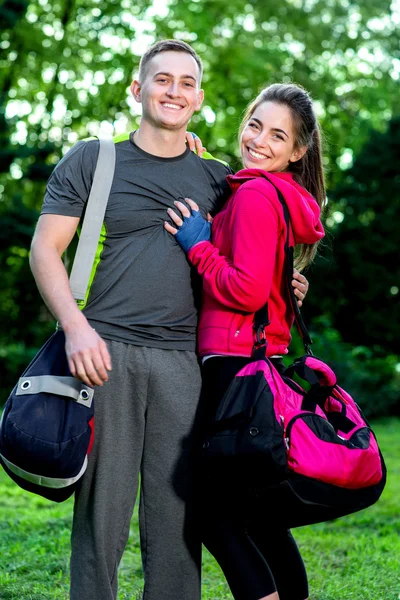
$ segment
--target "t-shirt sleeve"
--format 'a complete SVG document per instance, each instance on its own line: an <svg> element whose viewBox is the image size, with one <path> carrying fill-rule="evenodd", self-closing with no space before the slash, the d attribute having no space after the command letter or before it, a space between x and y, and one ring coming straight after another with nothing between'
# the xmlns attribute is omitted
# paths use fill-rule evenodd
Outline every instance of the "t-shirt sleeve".
<svg viewBox="0 0 400 600"><path fill-rule="evenodd" d="M212 216L214 216L221 211L224 206L231 195L232 191L227 181L226 176L233 174L232 170L228 165L226 168L225 177L220 183L218 189L219 193L216 196L213 208L210 212Z"/></svg>
<svg viewBox="0 0 400 600"><path fill-rule="evenodd" d="M79 141L60 161L55 168L48 181L42 208L41 214L56 214L66 216L80 217L85 207L90 191L99 151L99 144L98 140Z"/></svg>
<svg viewBox="0 0 400 600"><path fill-rule="evenodd" d="M213 206L210 212L213 216L220 211L228 199L231 193L231 189L227 181L227 176L233 174L233 171L227 163L216 159L209 153L205 152L201 158L203 166L208 169L209 179L214 191Z"/></svg>

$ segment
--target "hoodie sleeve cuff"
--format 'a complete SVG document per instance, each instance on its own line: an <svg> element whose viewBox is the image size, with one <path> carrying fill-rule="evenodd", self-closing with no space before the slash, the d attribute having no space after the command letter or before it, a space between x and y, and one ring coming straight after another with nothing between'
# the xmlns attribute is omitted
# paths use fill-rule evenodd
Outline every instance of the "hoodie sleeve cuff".
<svg viewBox="0 0 400 600"><path fill-rule="evenodd" d="M190 262L194 264L196 257L198 251L203 249L208 246L212 247L212 246L211 242L205 240L197 242L194 246L193 245L190 249L187 254L187 256Z"/></svg>

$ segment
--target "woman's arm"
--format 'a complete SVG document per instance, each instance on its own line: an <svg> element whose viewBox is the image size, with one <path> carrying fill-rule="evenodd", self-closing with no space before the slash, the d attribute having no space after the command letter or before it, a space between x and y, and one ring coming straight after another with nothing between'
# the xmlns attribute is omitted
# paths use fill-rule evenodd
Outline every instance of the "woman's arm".
<svg viewBox="0 0 400 600"><path fill-rule="evenodd" d="M246 187L235 195L231 216L231 228L226 234L230 236L231 250L229 257L223 256L216 247L207 241L207 235L199 239L200 215L195 220L183 203L175 203L185 218L183 222L173 211L169 211L170 217L180 229L176 238L188 253L188 257L203 278L205 290L225 306L233 309L254 312L264 305L270 293L278 233L278 215L268 199L256 189ZM192 201L187 202L195 213L199 208ZM172 233L178 233L171 225L166 224L165 228Z"/></svg>
<svg viewBox="0 0 400 600"><path fill-rule="evenodd" d="M189 252L193 247L196 244L210 240L210 232L209 228L205 227L205 222L199 213L198 205L190 199L185 199L191 208L191 212L182 202L176 202L175 204L184 217L184 221L173 211L169 209L168 212L171 219L174 223L176 227L165 221L165 229L174 236L185 252ZM308 280L302 274L295 270L293 274L293 278L292 283L299 307L301 307L309 288ZM218 251L215 252L218 256ZM213 220L209 218L208 221Z"/></svg>
<svg viewBox="0 0 400 600"><path fill-rule="evenodd" d="M200 244L189 251L188 257L203 278L204 289L223 305L236 310L255 312L263 306L269 297L272 281L279 230L279 222L277 213L266 197L257 190L245 187L236 193L230 217L230 227L228 232L231 249L229 256L223 256L218 249L210 244Z"/></svg>

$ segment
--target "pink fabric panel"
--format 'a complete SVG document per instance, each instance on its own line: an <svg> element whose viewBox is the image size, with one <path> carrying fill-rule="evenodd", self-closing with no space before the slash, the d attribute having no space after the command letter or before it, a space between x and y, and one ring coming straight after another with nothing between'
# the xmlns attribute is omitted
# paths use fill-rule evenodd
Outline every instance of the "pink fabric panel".
<svg viewBox="0 0 400 600"><path fill-rule="evenodd" d="M315 357L310 357L305 358L305 364L316 372L319 377L320 383L322 385L328 386L332 386L336 384L337 379L335 374L331 368L327 364L320 360Z"/></svg>
<svg viewBox="0 0 400 600"><path fill-rule="evenodd" d="M287 422L289 417L289 413L294 413L301 412L301 407L303 399L302 395L297 392L287 385L282 379L280 375L272 364L270 364L271 369L264 361L258 361L245 366L240 372L238 376L253 375L259 371L262 370L272 392L274 399L274 408L276 419L280 422L282 421L281 416L285 416L285 422ZM315 413L326 419L326 415L318 405ZM301 389L301 386L297 386Z"/></svg>
<svg viewBox="0 0 400 600"><path fill-rule="evenodd" d="M264 369L264 361L260 360L260 361L251 362L241 369L237 375L236 374L237 377L250 375L254 375L259 371L263 371Z"/></svg>
<svg viewBox="0 0 400 600"><path fill-rule="evenodd" d="M264 376L268 383L272 392L274 399L274 409L277 420L281 422L280 415L284 415L291 411L298 411L300 408L302 399L301 396L285 384L273 365L269 366L262 360L247 364L237 376L255 375L259 371L263 371Z"/></svg>
<svg viewBox="0 0 400 600"><path fill-rule="evenodd" d="M272 375L269 370L265 370L265 376L269 384L274 396L274 407L276 416L279 421L281 421L280 415L285 416L285 423L290 418L289 413L297 412L302 412L301 407L303 400L303 396L284 382L279 374L272 365ZM326 415L318 405L316 408L315 414L319 415L326 419ZM299 386L296 381L299 388L304 389Z"/></svg>
<svg viewBox="0 0 400 600"><path fill-rule="evenodd" d="M323 411L317 404L315 414L320 416L327 420L328 420L326 415L324 411Z"/></svg>
<svg viewBox="0 0 400 600"><path fill-rule="evenodd" d="M382 477L381 463L375 438L370 433L370 445L368 449L358 450L320 440L309 428L302 419L297 419L292 428L288 456L288 465L290 469L297 473L331 484L350 489L359 489L379 483Z"/></svg>
<svg viewBox="0 0 400 600"><path fill-rule="evenodd" d="M343 406L341 402L333 397L334 396L329 396L326 401L324 407L325 405L325 410L328 412L341 412L343 408Z"/></svg>
<svg viewBox="0 0 400 600"><path fill-rule="evenodd" d="M339 398L343 401L346 406L346 416L350 419L355 422L356 425L361 425L366 424L355 405L353 398L344 390L338 386L336 386L333 392L333 395Z"/></svg>
<svg viewBox="0 0 400 600"><path fill-rule="evenodd" d="M240 370L236 377L243 377L246 375L254 375L260 371L264 371L264 361L262 360L258 360L250 363L241 369Z"/></svg>
<svg viewBox="0 0 400 600"><path fill-rule="evenodd" d="M274 408L277 419L281 422L281 415L285 416L285 421L289 412L295 411L297 412L301 410L302 396L286 384L282 379L280 375L272 365L271 371L268 369L265 370L265 376L268 382L274 396Z"/></svg>

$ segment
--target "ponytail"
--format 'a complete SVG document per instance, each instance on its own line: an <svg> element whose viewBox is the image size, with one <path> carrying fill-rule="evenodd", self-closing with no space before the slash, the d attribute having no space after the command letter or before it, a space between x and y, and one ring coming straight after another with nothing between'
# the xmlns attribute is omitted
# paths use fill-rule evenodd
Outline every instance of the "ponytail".
<svg viewBox="0 0 400 600"><path fill-rule="evenodd" d="M326 204L326 195L322 156L322 147L320 130L318 124L313 132L306 152L301 159L290 164L289 169L293 174L294 179L308 191L316 200L321 210L321 218ZM319 242L310 245L302 244L297 247L295 253L295 268L301 270L308 266L316 256Z"/></svg>

